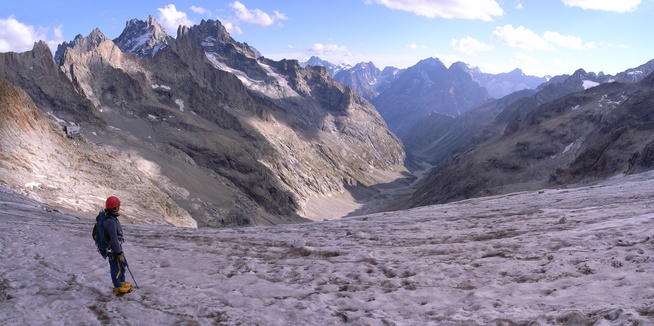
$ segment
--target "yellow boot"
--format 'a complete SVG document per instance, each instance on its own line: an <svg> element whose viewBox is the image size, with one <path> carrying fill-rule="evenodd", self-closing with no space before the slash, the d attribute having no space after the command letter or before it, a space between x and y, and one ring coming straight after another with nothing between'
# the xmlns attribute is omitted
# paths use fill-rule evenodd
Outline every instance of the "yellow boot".
<svg viewBox="0 0 654 326"><path fill-rule="evenodd" d="M122 295L131 292L132 289L131 284L127 283L128 284L122 283L121 287L114 287L114 294L118 295Z"/></svg>

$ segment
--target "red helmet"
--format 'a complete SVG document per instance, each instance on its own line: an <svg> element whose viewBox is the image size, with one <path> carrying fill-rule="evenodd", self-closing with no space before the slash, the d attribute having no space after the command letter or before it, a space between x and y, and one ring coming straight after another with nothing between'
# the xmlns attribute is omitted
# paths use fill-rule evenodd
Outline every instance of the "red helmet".
<svg viewBox="0 0 654 326"><path fill-rule="evenodd" d="M115 196L110 196L106 201L106 208L109 209L113 209L117 207L121 204L119 199Z"/></svg>

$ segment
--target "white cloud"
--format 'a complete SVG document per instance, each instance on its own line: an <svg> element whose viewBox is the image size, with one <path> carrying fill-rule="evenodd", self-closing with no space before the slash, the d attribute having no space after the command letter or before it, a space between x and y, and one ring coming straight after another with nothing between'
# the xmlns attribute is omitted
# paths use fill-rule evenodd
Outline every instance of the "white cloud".
<svg viewBox="0 0 654 326"><path fill-rule="evenodd" d="M578 37L570 35L562 35L556 32L546 31L543 36L548 41L555 44L573 49L579 50L588 49L593 49L597 46L592 42L583 43L581 39Z"/></svg>
<svg viewBox="0 0 654 326"><path fill-rule="evenodd" d="M323 55L332 55L336 54L345 55L351 55L349 51L346 46L339 45L333 44L328 44L314 43L311 48L307 50L309 54L318 56Z"/></svg>
<svg viewBox="0 0 654 326"><path fill-rule="evenodd" d="M504 12L496 0L452 0L444 1L422 0L365 0L365 4L377 4L385 6L391 9L401 10L411 12L417 15L432 18L440 17L450 19L454 18L478 20L488 21L492 21L494 16L502 16Z"/></svg>
<svg viewBox="0 0 654 326"><path fill-rule="evenodd" d="M195 6L191 6L190 9L192 11L199 14L205 14L209 12L207 9L200 7Z"/></svg>
<svg viewBox="0 0 654 326"><path fill-rule="evenodd" d="M638 7L641 2L641 0L575 0L561 0L565 5L573 7L579 7L583 9L610 11L621 13L633 11Z"/></svg>
<svg viewBox="0 0 654 326"><path fill-rule="evenodd" d="M512 47L520 48L531 51L536 50L551 50L547 41L532 31L521 26L515 28L511 25L506 25L501 27L497 27L493 32L494 38L500 42L508 45Z"/></svg>
<svg viewBox="0 0 654 326"><path fill-rule="evenodd" d="M63 29L64 28L60 25L56 27L55 27L53 31L55 38L55 39L60 40L64 40Z"/></svg>
<svg viewBox="0 0 654 326"><path fill-rule="evenodd" d="M227 31L228 33L233 35L235 34L239 35L243 34L242 29L237 25L231 22L221 22Z"/></svg>
<svg viewBox="0 0 654 326"><path fill-rule="evenodd" d="M273 16L259 9L250 9L246 8L243 4L238 1L233 2L229 5L236 11L236 16L239 22L242 22L251 24L255 24L266 27L271 25L276 22L280 23L282 20L286 20L289 18L284 14L274 10Z"/></svg>
<svg viewBox="0 0 654 326"><path fill-rule="evenodd" d="M63 27L60 25L53 28L54 39L50 40L47 41L48 46L49 46L53 53L56 52L58 45L66 41L63 34Z"/></svg>
<svg viewBox="0 0 654 326"><path fill-rule="evenodd" d="M451 66L453 63L458 62L463 62L464 60L460 57L456 55L453 54L449 55L440 54L436 54L434 57L439 59L447 67Z"/></svg>
<svg viewBox="0 0 654 326"><path fill-rule="evenodd" d="M588 42L584 43L584 47L587 49L595 49L597 48L597 44L596 46L595 42L590 41L592 42Z"/></svg>
<svg viewBox="0 0 654 326"><path fill-rule="evenodd" d="M46 35L36 30L34 26L26 25L17 20L12 16L10 16L6 19L0 19L0 52L22 52L32 50L34 43L40 40L46 40Z"/></svg>
<svg viewBox="0 0 654 326"><path fill-rule="evenodd" d="M407 44L407 48L414 49L425 49L428 47L424 45L420 45L413 43L408 45Z"/></svg>
<svg viewBox="0 0 654 326"><path fill-rule="evenodd" d="M162 8L158 8L159 13L160 13L158 21L159 21L169 34L174 34L177 30L180 25L191 26L195 24L192 21L188 19L186 13L181 11L177 11L177 10L174 4L170 4Z"/></svg>
<svg viewBox="0 0 654 326"><path fill-rule="evenodd" d="M478 52L486 51L490 51L495 48L491 45L485 44L474 38L470 37L466 37L459 40L452 39L452 47L460 52L470 55L477 55Z"/></svg>

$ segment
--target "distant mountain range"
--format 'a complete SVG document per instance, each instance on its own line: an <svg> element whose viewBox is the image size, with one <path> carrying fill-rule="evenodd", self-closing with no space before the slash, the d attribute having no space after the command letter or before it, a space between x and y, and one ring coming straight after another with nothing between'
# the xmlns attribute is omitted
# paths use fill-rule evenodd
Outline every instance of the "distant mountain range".
<svg viewBox="0 0 654 326"><path fill-rule="evenodd" d="M371 62L340 70L334 77L369 99L384 117L390 129L402 139L409 158L406 165L417 169L413 162L424 162L434 167L420 183L411 199L395 207L406 208L488 195L595 181L624 173L637 173L654 168L654 127L647 107L654 107L653 76L654 60L614 75L598 74L580 69L570 75L537 77L525 75L520 69L497 75L483 73L477 68L458 62L447 68L437 59L426 59L409 68L395 71L393 78L378 78L380 72ZM384 82L384 89L376 88L379 80Z"/></svg>
<svg viewBox="0 0 654 326"><path fill-rule="evenodd" d="M549 76L543 77L528 76L518 69L508 73L496 74L487 74L462 62L453 63L448 69L438 58L428 58L407 69L389 67L379 70L372 62L360 63L354 66L339 66L312 56L303 66L317 65L327 67L335 80L349 86L373 104L383 116L389 127L400 139L405 140L405 136L414 128L415 124L433 113L458 116L473 106L491 98L499 98L520 90L533 89L548 81Z"/></svg>
<svg viewBox="0 0 654 326"><path fill-rule="evenodd" d="M362 62L354 66L348 65L337 65L313 55L308 61L300 63L303 67L308 66L325 66L335 80L351 87L361 93L364 98L371 100L388 88L391 83L402 73L408 69L401 69L393 67L386 67L381 71L371 62ZM465 63L461 62L457 62L450 65L467 72L472 78L476 82L481 86L487 88L491 96L495 98L500 98L514 92L526 89L535 89L540 85L547 82L551 77L547 76L540 77L525 75L521 70L517 68L510 72L506 73L492 74L483 72L477 67L471 67Z"/></svg>

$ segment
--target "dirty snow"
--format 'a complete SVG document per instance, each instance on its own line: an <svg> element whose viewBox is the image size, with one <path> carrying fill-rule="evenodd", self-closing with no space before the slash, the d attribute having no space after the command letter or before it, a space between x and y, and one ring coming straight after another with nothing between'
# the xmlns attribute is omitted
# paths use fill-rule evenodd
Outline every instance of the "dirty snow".
<svg viewBox="0 0 654 326"><path fill-rule="evenodd" d="M102 325L342 325L652 325L654 315L654 172L639 175L617 177L602 183L574 189L551 189L468 200L460 202L330 221L281 226L228 229L186 229L158 226L124 225L126 240L124 248L139 289L121 297L113 296L107 263L96 253L90 235L93 216L75 217L0 190L0 313L3 325Z"/></svg>

